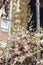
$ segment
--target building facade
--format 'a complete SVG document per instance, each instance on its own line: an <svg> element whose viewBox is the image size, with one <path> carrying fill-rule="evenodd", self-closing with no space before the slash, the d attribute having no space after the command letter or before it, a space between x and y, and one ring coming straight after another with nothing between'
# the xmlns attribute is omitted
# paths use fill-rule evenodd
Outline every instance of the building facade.
<svg viewBox="0 0 43 65"><path fill-rule="evenodd" d="M8 38L11 32L10 32L10 27L9 27L11 23L11 10L12 10L12 22L13 22L13 25L17 23L24 27L27 28L27 25L30 20L30 18L31 18L30 14L31 15L31 9L30 9L30 6L31 8L33 7L31 7L33 3L33 6L35 5L34 2L31 2L31 0L28 1L28 0L26 1L26 0L21 0L21 1L20 0L13 0L13 7L12 7L12 0L0 0L0 41L4 41L4 42L7 42L8 41ZM33 13L33 10L32 13L33 13L33 16L31 17L36 20L36 18L33 17L36 17L36 15L35 15L36 13L35 13L36 12L36 8L35 10L34 13ZM31 6L28 5L30 3ZM35 26L35 24L33 24ZM35 2L35 3L37 3ZM41 6L42 7L42 5ZM19 6L17 7L17 6ZM13 9L12 9L13 8Z"/></svg>
<svg viewBox="0 0 43 65"><path fill-rule="evenodd" d="M11 17L11 10L12 4L11 6L12 1L10 0L0 0L0 43L3 43L1 42L6 43L8 42L8 38L10 34L10 29Z"/></svg>

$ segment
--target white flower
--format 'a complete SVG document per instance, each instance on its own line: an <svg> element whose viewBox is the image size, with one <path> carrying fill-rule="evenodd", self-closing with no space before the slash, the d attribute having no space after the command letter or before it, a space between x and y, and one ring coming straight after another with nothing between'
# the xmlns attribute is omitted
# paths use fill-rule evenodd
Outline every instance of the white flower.
<svg viewBox="0 0 43 65"><path fill-rule="evenodd" d="M23 63L22 62L24 61L25 57L23 56L21 56L19 60L19 62Z"/></svg>
<svg viewBox="0 0 43 65"><path fill-rule="evenodd" d="M20 37L17 37L17 40L20 40Z"/></svg>
<svg viewBox="0 0 43 65"><path fill-rule="evenodd" d="M25 50L28 50L28 45L24 45Z"/></svg>
<svg viewBox="0 0 43 65"><path fill-rule="evenodd" d="M41 42L42 43L43 43L43 39L39 41Z"/></svg>
<svg viewBox="0 0 43 65"><path fill-rule="evenodd" d="M0 47L5 48L7 45L7 43L3 42L1 42L0 45Z"/></svg>

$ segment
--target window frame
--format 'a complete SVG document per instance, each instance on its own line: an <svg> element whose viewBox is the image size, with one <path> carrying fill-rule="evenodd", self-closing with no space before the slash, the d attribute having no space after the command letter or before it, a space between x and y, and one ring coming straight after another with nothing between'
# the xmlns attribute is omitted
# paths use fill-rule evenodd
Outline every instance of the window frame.
<svg viewBox="0 0 43 65"><path fill-rule="evenodd" d="M2 18L1 27L1 31L4 32L8 32L9 30L10 21L11 20L7 19ZM4 22L5 26L3 24ZM7 21L2 21L5 20ZM7 28L6 26L7 23ZM6 22L6 23L5 24L5 22Z"/></svg>

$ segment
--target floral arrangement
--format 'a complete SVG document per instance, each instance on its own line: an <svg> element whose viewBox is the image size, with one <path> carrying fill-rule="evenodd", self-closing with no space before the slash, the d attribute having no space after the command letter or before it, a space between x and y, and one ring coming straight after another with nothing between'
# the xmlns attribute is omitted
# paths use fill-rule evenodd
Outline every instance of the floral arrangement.
<svg viewBox="0 0 43 65"><path fill-rule="evenodd" d="M9 44L9 49L8 46L6 46L7 49L6 49L6 51L4 50L4 53L5 54L4 57L2 57L2 60L4 60L5 59L6 60L7 59L7 61L5 61L5 64L6 62L10 64L16 64L18 61L19 63L23 63L24 61L26 62L25 60L27 60L28 59L28 62L33 63L36 62L36 59L37 59L37 53L40 52L40 47L38 48L37 46L39 45L40 42L40 35L38 35L39 33L37 33L36 34L35 33L34 34L32 33L30 34L29 31L27 31L22 27L22 28L17 28L13 30L13 39L11 39L11 43ZM43 43L43 40L41 41L41 46L43 46L42 44ZM2 50L1 53L2 53ZM38 36L37 35L38 35Z"/></svg>
<svg viewBox="0 0 43 65"><path fill-rule="evenodd" d="M36 57L34 55L37 54L37 52L40 52L38 51L39 49L37 48L37 43L36 40L34 39L34 35L32 34L30 35L28 31L24 31L24 29L18 28L18 29L17 28L15 33L13 32L14 36L13 36L13 40L12 41L11 47L9 48L9 54L10 56L9 57L11 58L11 61L10 62L12 61L12 58L13 58L13 62L14 64L18 62L23 63L25 59L26 60L27 58L32 60L30 60L32 62L35 61ZM35 40L35 41L34 40Z"/></svg>

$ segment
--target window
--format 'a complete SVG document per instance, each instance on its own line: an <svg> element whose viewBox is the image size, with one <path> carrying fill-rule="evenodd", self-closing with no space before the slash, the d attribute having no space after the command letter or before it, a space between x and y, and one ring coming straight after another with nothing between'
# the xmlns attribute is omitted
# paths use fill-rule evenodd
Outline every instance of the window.
<svg viewBox="0 0 43 65"><path fill-rule="evenodd" d="M2 31L4 32L8 32L9 28L9 22L11 22L7 19L2 19L1 26Z"/></svg>

